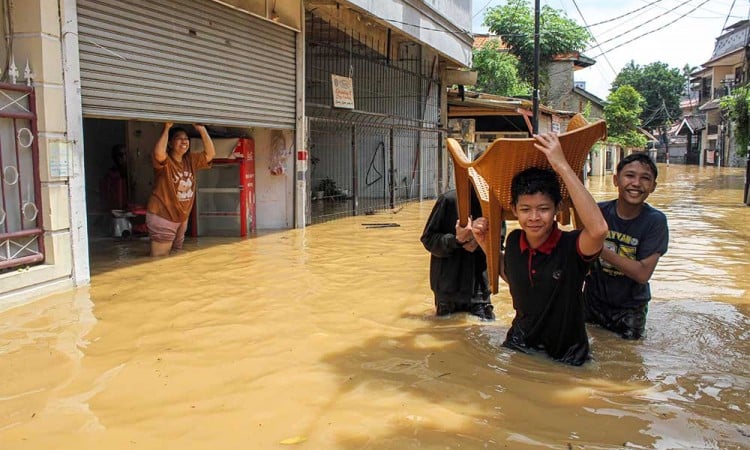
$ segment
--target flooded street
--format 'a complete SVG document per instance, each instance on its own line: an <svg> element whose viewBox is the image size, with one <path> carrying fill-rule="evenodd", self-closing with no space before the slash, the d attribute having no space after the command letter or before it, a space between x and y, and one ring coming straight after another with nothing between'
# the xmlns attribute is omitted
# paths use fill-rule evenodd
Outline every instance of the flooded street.
<svg viewBox="0 0 750 450"><path fill-rule="evenodd" d="M148 242L92 241L92 286L50 297L0 313L0 449L227 449L588 448L750 448L750 286L747 252L750 247L750 208L742 204L744 170L659 165L659 185L648 202L667 213L671 245L654 272L646 340L631 342L590 326L593 361L581 367L566 366L539 356L522 355L500 347L514 314L506 284L492 300L499 320L486 324L462 314L437 320L428 281L429 256L418 239L434 202L407 205L391 213L346 218L297 230L269 232L247 240L213 239L188 240L184 254L155 261L146 256ZM609 176L589 180L591 190L600 201L616 195Z"/></svg>

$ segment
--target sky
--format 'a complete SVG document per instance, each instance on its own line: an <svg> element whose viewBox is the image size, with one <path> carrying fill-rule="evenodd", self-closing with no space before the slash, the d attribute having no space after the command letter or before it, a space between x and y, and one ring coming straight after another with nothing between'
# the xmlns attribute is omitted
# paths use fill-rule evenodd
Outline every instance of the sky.
<svg viewBox="0 0 750 450"><path fill-rule="evenodd" d="M644 66L654 62L662 62L680 70L687 64L697 67L710 59L716 40L722 33L723 28L748 17L749 0L540 0L540 5L546 5L561 11L580 25L587 26L596 40L582 54L596 60L596 65L575 72L575 80L586 82L586 90L603 99L608 96L611 83L622 68L632 60L638 65ZM472 0L474 33L488 33L482 23L487 9L505 4L506 0ZM533 8L534 0L528 0L529 5Z"/></svg>

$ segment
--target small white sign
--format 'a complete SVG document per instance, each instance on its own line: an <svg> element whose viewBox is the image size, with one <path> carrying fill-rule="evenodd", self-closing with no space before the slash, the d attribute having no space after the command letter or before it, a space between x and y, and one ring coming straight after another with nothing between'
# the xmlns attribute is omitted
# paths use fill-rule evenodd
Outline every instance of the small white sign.
<svg viewBox="0 0 750 450"><path fill-rule="evenodd" d="M353 83L351 78L332 74L331 76L332 80L333 106L339 108L354 109L354 102Z"/></svg>
<svg viewBox="0 0 750 450"><path fill-rule="evenodd" d="M51 177L58 178L66 178L70 176L69 159L69 145L67 142L59 141L53 141L49 143L48 151L49 171Z"/></svg>

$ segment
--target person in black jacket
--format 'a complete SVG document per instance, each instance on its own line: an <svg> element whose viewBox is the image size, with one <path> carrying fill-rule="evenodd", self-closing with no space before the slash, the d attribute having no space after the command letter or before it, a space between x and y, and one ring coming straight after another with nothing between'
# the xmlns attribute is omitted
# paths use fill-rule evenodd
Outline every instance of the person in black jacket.
<svg viewBox="0 0 750 450"><path fill-rule="evenodd" d="M451 190L439 196L428 219L420 240L431 255L430 264L430 286L433 292L437 316L443 316L458 312L467 312L484 320L490 321L495 319L490 295L485 254L474 239L471 219L465 228L459 225L457 203L455 190ZM471 217L481 217L481 207L472 187L471 192Z"/></svg>

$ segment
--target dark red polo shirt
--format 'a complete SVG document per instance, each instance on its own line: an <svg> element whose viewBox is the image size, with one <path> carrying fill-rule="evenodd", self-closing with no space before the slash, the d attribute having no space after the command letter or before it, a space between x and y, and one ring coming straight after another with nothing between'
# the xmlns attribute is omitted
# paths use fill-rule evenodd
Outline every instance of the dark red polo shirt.
<svg viewBox="0 0 750 450"><path fill-rule="evenodd" d="M516 315L506 337L505 346L523 351L532 349L543 350L554 359L574 365L582 364L588 359L589 346L581 294L584 278L589 269L589 264L596 256L586 257L578 251L578 238L580 231L562 232L556 225L545 242L536 249L530 247L522 230L514 230L506 240L505 267Z"/></svg>

